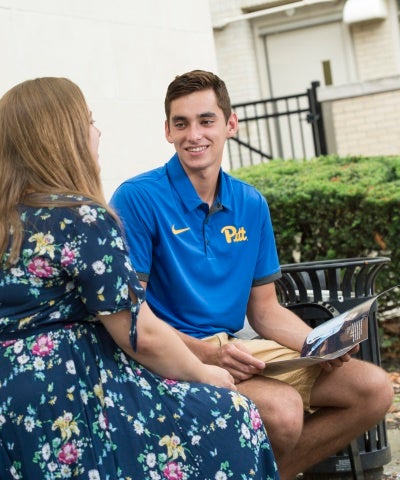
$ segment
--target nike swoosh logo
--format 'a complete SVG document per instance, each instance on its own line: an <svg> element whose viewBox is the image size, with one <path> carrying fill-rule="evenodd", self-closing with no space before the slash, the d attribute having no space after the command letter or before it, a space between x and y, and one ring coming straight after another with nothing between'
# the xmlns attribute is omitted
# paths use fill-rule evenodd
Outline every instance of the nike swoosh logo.
<svg viewBox="0 0 400 480"><path fill-rule="evenodd" d="M190 227L189 227L178 229L175 228L175 225L172 225L172 232L174 235L178 235L186 231L190 230Z"/></svg>

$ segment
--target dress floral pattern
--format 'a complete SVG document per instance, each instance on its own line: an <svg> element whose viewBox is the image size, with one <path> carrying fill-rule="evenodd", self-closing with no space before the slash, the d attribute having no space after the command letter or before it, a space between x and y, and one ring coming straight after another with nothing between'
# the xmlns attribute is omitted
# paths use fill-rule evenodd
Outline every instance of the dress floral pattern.
<svg viewBox="0 0 400 480"><path fill-rule="evenodd" d="M65 479L98 480L279 479L271 448L258 412L253 403L236 392L203 384L172 381L155 375L127 356L113 341L95 316L130 309L132 313L131 343L136 344L136 317L144 293L131 266L119 226L106 210L75 196L76 206L37 208L21 206L20 213L26 233L17 265L0 273L0 480L42 480ZM136 294L138 302L133 305L128 293L130 287Z"/></svg>

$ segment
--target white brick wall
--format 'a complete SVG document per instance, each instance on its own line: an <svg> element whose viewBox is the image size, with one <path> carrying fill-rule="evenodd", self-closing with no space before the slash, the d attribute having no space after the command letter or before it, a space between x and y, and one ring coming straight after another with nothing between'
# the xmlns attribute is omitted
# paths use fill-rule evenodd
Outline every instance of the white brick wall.
<svg viewBox="0 0 400 480"><path fill-rule="evenodd" d="M399 73L398 69L397 48L391 28L391 22L387 20L383 21L374 21L357 24L351 27L353 42L360 81L364 81L393 75Z"/></svg>
<svg viewBox="0 0 400 480"><path fill-rule="evenodd" d="M218 72L226 83L233 103L243 102L260 99L260 88L252 32L247 22L239 22L230 24L222 36L217 30L214 35L217 55Z"/></svg>
<svg viewBox="0 0 400 480"><path fill-rule="evenodd" d="M400 90L396 90L334 101L332 105L332 113L336 142L337 153L344 156L349 155L363 155L367 156L388 155L400 155L400 130L399 126L400 98Z"/></svg>

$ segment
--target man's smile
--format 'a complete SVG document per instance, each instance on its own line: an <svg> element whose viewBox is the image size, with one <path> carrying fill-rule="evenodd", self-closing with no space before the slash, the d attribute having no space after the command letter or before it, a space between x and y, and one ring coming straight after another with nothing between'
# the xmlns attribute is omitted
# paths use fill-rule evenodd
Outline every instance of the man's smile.
<svg viewBox="0 0 400 480"><path fill-rule="evenodd" d="M204 151L209 147L207 146L200 146L196 147L187 147L186 150L190 152L196 153Z"/></svg>

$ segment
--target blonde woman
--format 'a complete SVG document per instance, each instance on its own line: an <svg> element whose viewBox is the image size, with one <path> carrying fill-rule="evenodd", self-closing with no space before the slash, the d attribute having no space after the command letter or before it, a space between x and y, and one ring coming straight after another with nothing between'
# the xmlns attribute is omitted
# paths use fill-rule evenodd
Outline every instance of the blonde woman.
<svg viewBox="0 0 400 480"><path fill-rule="evenodd" d="M46 77L24 82L9 90L0 101L0 478L29 480L67 478L95 480L138 479L222 479L227 478L256 479L279 478L269 442L254 404L237 393L232 377L225 369L200 362L167 324L156 318L144 300L144 292L130 263L118 221L104 200L99 176L98 147L100 132L96 127L81 90L68 79Z"/></svg>

